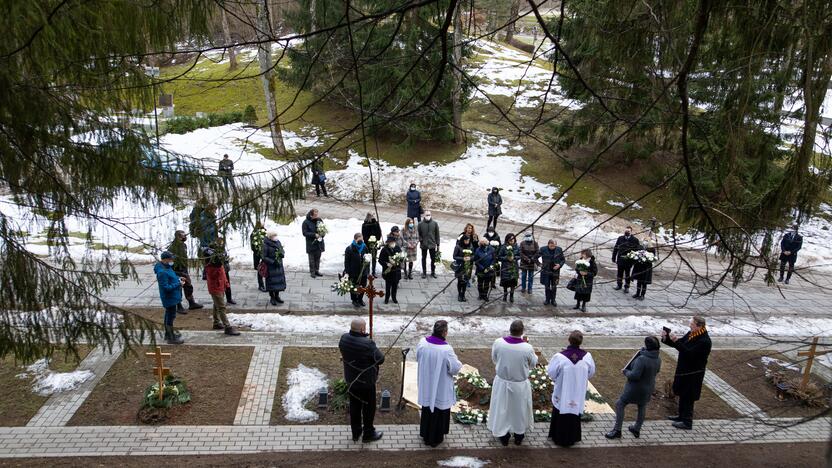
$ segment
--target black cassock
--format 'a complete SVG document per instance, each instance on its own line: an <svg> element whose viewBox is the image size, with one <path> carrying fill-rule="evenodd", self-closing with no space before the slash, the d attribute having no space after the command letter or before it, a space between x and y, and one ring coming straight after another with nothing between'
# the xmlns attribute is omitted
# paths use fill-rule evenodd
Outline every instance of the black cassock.
<svg viewBox="0 0 832 468"><path fill-rule="evenodd" d="M450 409L441 410L435 407L433 411L428 407L422 407L420 426L420 435L426 444L434 447L442 443L446 434L448 434L450 426Z"/></svg>

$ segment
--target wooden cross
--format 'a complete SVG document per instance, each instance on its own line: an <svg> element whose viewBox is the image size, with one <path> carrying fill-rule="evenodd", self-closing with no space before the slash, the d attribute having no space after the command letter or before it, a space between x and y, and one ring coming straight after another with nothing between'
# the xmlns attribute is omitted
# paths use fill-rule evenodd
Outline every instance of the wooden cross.
<svg viewBox="0 0 832 468"><path fill-rule="evenodd" d="M817 351L816 349L818 341L818 337L814 337L811 345L809 351L798 352L798 357L808 357L802 380L800 386L800 390L804 391L809 381L810 373L815 357L830 353L830 351Z"/></svg>
<svg viewBox="0 0 832 468"><path fill-rule="evenodd" d="M363 294L367 294L369 303L369 336L372 340L373 334L373 305L375 296L380 298L384 296L384 292L380 290L374 288L373 284L375 277L372 275L368 275L368 286L361 286L357 288L357 292Z"/></svg>
<svg viewBox="0 0 832 468"><path fill-rule="evenodd" d="M150 352L146 353L146 356L155 358L156 367L153 368L154 376L155 374L159 381L159 400L163 400L164 386L165 377L170 374L170 369L163 366L163 357L171 357L170 353L161 353L161 347L157 346L155 352Z"/></svg>

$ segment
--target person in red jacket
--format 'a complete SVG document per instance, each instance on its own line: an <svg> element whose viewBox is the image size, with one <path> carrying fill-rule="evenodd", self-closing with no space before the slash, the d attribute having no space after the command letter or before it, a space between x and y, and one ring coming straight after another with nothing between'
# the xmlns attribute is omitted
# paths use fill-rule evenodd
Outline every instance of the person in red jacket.
<svg viewBox="0 0 832 468"><path fill-rule="evenodd" d="M228 277L227 277L223 263L223 257L215 254L210 248L205 252L208 257L208 263L205 268L208 290L213 302L213 329L218 330L224 329L224 334L235 336L241 334L229 324L226 314L225 292L229 285Z"/></svg>

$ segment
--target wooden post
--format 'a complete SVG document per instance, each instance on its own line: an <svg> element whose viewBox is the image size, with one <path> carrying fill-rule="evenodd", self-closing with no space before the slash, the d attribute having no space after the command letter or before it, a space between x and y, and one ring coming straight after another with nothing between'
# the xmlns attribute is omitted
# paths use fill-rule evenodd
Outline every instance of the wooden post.
<svg viewBox="0 0 832 468"><path fill-rule="evenodd" d="M817 351L816 349L818 341L818 337L814 337L810 346L809 352L798 352L798 357L808 357L806 365L800 386L800 390L804 392L809 381L811 369L814 361L815 356L821 356L829 353L831 351Z"/></svg>
<svg viewBox="0 0 832 468"><path fill-rule="evenodd" d="M375 289L373 284L375 277L372 275L368 275L368 286L361 286L357 288L357 292L363 294L367 294L369 303L369 336L371 340L373 337L373 306L375 297L384 297L384 292L380 290Z"/></svg>
<svg viewBox="0 0 832 468"><path fill-rule="evenodd" d="M155 352L149 353L151 352L146 353L146 356L155 358L156 367L152 368L154 373L158 379L159 383L159 401L163 400L163 395L165 386L164 383L165 377L170 374L170 369L163 366L163 357L171 357L170 353L161 353L161 347L157 346Z"/></svg>

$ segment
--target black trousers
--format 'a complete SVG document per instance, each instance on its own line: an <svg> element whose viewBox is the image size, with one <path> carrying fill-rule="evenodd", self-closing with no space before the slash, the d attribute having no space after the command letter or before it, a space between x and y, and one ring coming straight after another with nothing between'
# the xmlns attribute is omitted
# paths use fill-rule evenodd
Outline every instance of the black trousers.
<svg viewBox="0 0 832 468"><path fill-rule="evenodd" d="M350 422L353 438L358 437L362 435L363 430L363 437L368 437L375 433L375 429L373 425L376 408L376 394L375 389L359 389L353 388L349 390L350 412Z"/></svg>
<svg viewBox="0 0 832 468"><path fill-rule="evenodd" d="M796 254L787 256L786 258L781 258L780 263L780 278L783 278L785 270L786 264L789 266L787 275L787 279L790 279L793 273L796 260Z"/></svg>
<svg viewBox="0 0 832 468"><path fill-rule="evenodd" d="M421 251L422 255L421 257L422 267L422 271L424 275L426 271L426 261L429 252L431 263L431 274L435 273L435 258L437 250L436 248L432 249L428 249L422 248Z"/></svg>
<svg viewBox="0 0 832 468"><path fill-rule="evenodd" d="M481 277L477 279L477 284L479 295L482 297L486 297L490 291L491 287L491 277Z"/></svg>
<svg viewBox="0 0 832 468"><path fill-rule="evenodd" d="M468 278L462 277L457 277L457 286L458 294L464 296L466 292L467 286Z"/></svg>
<svg viewBox="0 0 832 468"><path fill-rule="evenodd" d="M328 195L326 189L325 183L317 183L315 184L316 196L320 197L321 191L322 191L324 196L327 197Z"/></svg>
<svg viewBox="0 0 832 468"><path fill-rule="evenodd" d="M399 280L394 281L390 281L385 281L385 303L389 299L397 300L397 292Z"/></svg>
<svg viewBox="0 0 832 468"><path fill-rule="evenodd" d="M308 261L310 270L310 274L314 274L319 272L320 266L320 261L322 252L318 251L319 252L308 253Z"/></svg>
<svg viewBox="0 0 832 468"><path fill-rule="evenodd" d="M622 284L622 277L624 280L624 287L629 288L631 281L631 273L633 265L629 260L625 260L617 262L617 272L616 276L617 284L620 287Z"/></svg>
<svg viewBox="0 0 832 468"><path fill-rule="evenodd" d="M636 295L643 297L646 294L647 284L641 281L637 281L636 288Z"/></svg>
<svg viewBox="0 0 832 468"><path fill-rule="evenodd" d="M693 397L686 395L685 396L679 395L679 403L678 407L679 411L679 416L680 420L688 424L688 425L692 425L693 419L693 414L695 401Z"/></svg>
<svg viewBox="0 0 832 468"><path fill-rule="evenodd" d="M489 215L487 226L493 226L496 230L497 222L499 215Z"/></svg>
<svg viewBox="0 0 832 468"><path fill-rule="evenodd" d="M192 300L194 290L191 279L187 270L180 270L175 272L178 277L183 277L187 281L183 284L183 288L184 298Z"/></svg>
<svg viewBox="0 0 832 468"><path fill-rule="evenodd" d="M547 283L544 284L545 292L545 297L547 301L551 302L555 301L558 281L559 278L556 278L552 275Z"/></svg>

